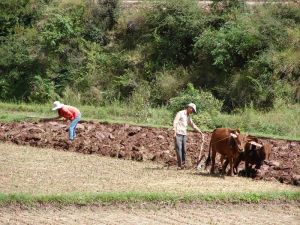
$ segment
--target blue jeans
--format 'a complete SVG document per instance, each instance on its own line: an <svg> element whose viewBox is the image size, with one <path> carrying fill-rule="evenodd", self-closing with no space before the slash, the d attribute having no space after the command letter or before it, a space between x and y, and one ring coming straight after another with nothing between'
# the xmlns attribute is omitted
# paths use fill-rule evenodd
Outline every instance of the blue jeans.
<svg viewBox="0 0 300 225"><path fill-rule="evenodd" d="M81 114L79 114L71 123L69 127L69 138L72 142L76 136L76 127L81 118Z"/></svg>

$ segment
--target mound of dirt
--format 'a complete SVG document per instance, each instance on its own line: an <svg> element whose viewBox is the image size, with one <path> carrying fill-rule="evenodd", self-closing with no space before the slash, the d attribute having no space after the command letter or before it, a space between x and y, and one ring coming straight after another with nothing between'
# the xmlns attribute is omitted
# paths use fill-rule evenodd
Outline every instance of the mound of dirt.
<svg viewBox="0 0 300 225"><path fill-rule="evenodd" d="M163 163L167 166L176 165L176 156L174 146L173 131L169 129L163 129L144 127L124 125L109 124L92 122L85 122L78 124L76 140L71 144L67 139L67 124L63 122L34 123L28 122L20 123L0 123L0 141L5 142L9 142L21 145L28 145L38 147L45 147L91 154L97 153L101 155L141 161L149 160ZM261 169L252 173L252 177L256 179L275 180L289 184L300 185L300 142L292 141L268 139L263 139L273 145L270 161L261 167ZM190 168L196 165L200 147L200 138L199 134L190 132L188 139L187 164ZM204 153L208 155L208 148L210 137L210 133L205 133ZM243 165L240 165L241 170Z"/></svg>

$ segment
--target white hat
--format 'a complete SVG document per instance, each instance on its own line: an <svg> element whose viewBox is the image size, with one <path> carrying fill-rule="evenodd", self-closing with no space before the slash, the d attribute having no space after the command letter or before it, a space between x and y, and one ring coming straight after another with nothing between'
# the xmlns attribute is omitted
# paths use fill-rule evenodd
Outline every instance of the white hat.
<svg viewBox="0 0 300 225"><path fill-rule="evenodd" d="M54 110L61 109L64 105L58 101L56 101L53 103L53 107L52 110Z"/></svg>
<svg viewBox="0 0 300 225"><path fill-rule="evenodd" d="M194 111L196 114L196 105L194 103L190 103L189 102L188 107L191 107Z"/></svg>

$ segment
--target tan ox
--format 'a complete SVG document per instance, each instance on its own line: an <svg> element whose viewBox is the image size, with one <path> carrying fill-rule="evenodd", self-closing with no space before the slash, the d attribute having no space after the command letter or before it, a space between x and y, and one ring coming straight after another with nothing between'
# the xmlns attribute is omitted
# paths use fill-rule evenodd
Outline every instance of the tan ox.
<svg viewBox="0 0 300 225"><path fill-rule="evenodd" d="M211 167L211 171L212 175L214 172L216 155L217 151L220 155L221 153L221 158L226 158L228 161L230 165L229 175L233 176L233 169L234 165L233 164L235 160L244 149L245 144L244 137L239 133L241 132L237 129L223 128L218 128L213 131L211 138L209 149L209 153L208 157L206 161L206 167L210 164L210 160L212 165ZM221 172L225 173L225 169L223 166L223 171ZM209 155L212 154L212 156Z"/></svg>

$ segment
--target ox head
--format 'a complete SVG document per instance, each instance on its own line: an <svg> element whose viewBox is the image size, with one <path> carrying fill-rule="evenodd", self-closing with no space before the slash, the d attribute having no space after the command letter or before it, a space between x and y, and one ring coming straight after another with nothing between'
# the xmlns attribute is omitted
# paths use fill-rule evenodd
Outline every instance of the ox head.
<svg viewBox="0 0 300 225"><path fill-rule="evenodd" d="M237 148L239 152L243 152L245 147L246 142L245 137L241 135L239 130L238 129L236 130L231 130L230 133L230 140L232 147Z"/></svg>
<svg viewBox="0 0 300 225"><path fill-rule="evenodd" d="M248 142L250 146L250 148L251 150L260 149L264 146L263 145L257 142L252 140L253 141Z"/></svg>
<svg viewBox="0 0 300 225"><path fill-rule="evenodd" d="M268 143L263 143L256 138L250 137L250 138L248 137L247 143L245 147L245 151L253 151L257 152L258 156L261 161L266 160L268 160L271 152L272 146Z"/></svg>
<svg viewBox="0 0 300 225"><path fill-rule="evenodd" d="M257 150L262 149L263 145L261 143L258 139L257 137L249 135L246 136L246 141L245 150Z"/></svg>

